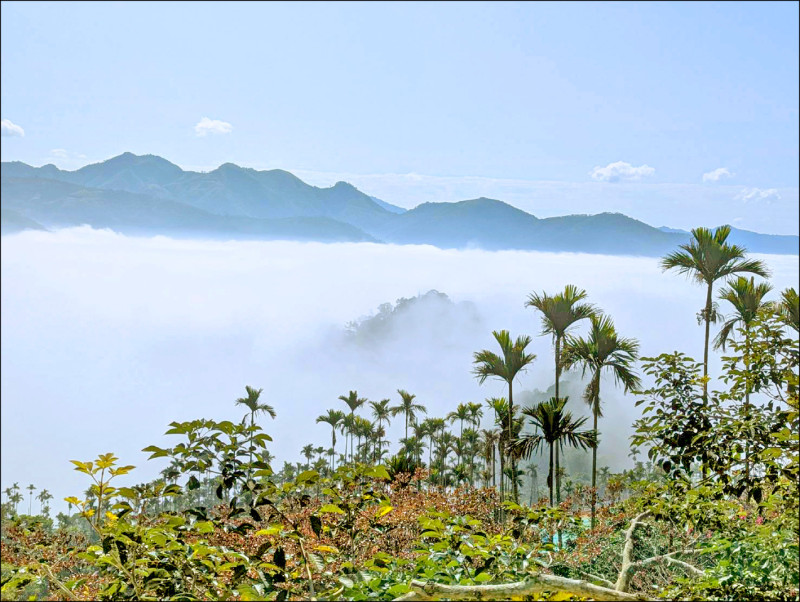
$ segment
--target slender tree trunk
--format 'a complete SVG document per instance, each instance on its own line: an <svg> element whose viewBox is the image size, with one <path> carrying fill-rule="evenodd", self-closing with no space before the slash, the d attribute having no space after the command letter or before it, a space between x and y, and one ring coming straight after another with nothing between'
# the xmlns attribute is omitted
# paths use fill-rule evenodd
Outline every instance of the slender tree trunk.
<svg viewBox="0 0 800 602"><path fill-rule="evenodd" d="M560 336L557 335L555 341L555 396L558 400L559 396L559 382L561 369L560 362Z"/></svg>
<svg viewBox="0 0 800 602"><path fill-rule="evenodd" d="M512 477L511 476L514 502L518 504L519 502L518 487L516 475L516 462L512 453L509 453ZM510 379L509 384L509 434L508 443L507 447L511 445L513 441L513 401L512 382Z"/></svg>
<svg viewBox="0 0 800 602"><path fill-rule="evenodd" d="M492 443L491 454L492 478L492 486L495 490L497 489L496 476L496 447L493 441Z"/></svg>
<svg viewBox="0 0 800 602"><path fill-rule="evenodd" d="M596 503L597 499L596 490L596 471L597 449L597 445L596 443L592 450L592 487L591 510L591 529L594 531L595 527ZM596 407L594 413L594 429L595 435L597 438L597 433L598 413ZM599 404L599 397L598 402Z"/></svg>
<svg viewBox="0 0 800 602"><path fill-rule="evenodd" d="M749 400L750 390L750 329L749 324L747 324L745 333L746 339L746 385L745 408L745 416L747 421L749 422L750 416L750 404ZM748 499L749 497L750 466L749 455L749 444L750 438L748 435L745 439L745 468L746 480L748 484Z"/></svg>
<svg viewBox="0 0 800 602"><path fill-rule="evenodd" d="M712 304L712 292L713 282L708 283L705 313L705 327L704 350L703 373L704 378L703 387L703 404L706 411L708 410L708 381L707 383L708 369L709 341ZM702 457L702 470L704 479L708 473L708 468L707 455L704 450Z"/></svg>
<svg viewBox="0 0 800 602"><path fill-rule="evenodd" d="M556 500L558 505L560 506L561 500L560 483L561 485L560 476L560 452L558 443L557 441L555 452L555 469L556 475L555 479L556 485ZM561 529L558 529L559 549L563 549L563 538Z"/></svg>
<svg viewBox="0 0 800 602"><path fill-rule="evenodd" d="M554 505L554 469L553 471L554 463L554 443L550 442L549 447L548 481L550 507L552 508Z"/></svg>

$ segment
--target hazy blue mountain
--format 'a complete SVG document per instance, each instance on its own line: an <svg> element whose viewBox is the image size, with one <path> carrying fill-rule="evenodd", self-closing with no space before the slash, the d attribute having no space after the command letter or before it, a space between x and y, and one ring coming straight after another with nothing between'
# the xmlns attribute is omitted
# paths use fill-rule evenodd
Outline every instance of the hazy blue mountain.
<svg viewBox="0 0 800 602"><path fill-rule="evenodd" d="M34 168L18 162L1 164L4 177L44 178L77 184L85 187L130 192L183 203L212 214L259 218L325 217L353 225L360 229L368 229L389 217L393 214L348 183L342 182L328 188L318 188L307 184L292 174L282 170L259 171L227 163L208 173L185 171L159 156L125 153L101 163L89 165L72 172L59 170L53 166Z"/></svg>
<svg viewBox="0 0 800 602"><path fill-rule="evenodd" d="M795 254L800 253L799 240L798 236L784 235L771 235L763 234L731 227L731 232L728 238L730 243L742 246L752 252L779 254ZM683 234L686 239L692 234L687 231L663 226L657 229L666 232Z"/></svg>
<svg viewBox="0 0 800 602"><path fill-rule="evenodd" d="M10 234L20 232L26 230L47 230L42 225L35 221L28 218L16 211L4 207L0 209L0 233L5 234Z"/></svg>
<svg viewBox="0 0 800 602"><path fill-rule="evenodd" d="M303 217L268 219L215 215L181 203L141 194L84 187L79 185L38 178L16 178L2 177L0 188L3 209L53 228L87 224L97 228L109 228L120 232L134 234L164 234L211 237L317 240L322 241L374 241L374 238L353 226L327 218Z"/></svg>
<svg viewBox="0 0 800 602"><path fill-rule="evenodd" d="M159 156L127 153L71 172L49 165L37 168L18 162L2 163L2 206L46 227L83 224L131 232L262 238L296 237L305 240L374 240L402 244L429 244L444 248L516 249L656 256L667 253L688 240L690 233L665 227L656 228L621 214L573 215L541 219L498 200L483 198L451 203L424 203L408 211L367 195L344 181L327 188L313 187L283 169L260 171L227 163L208 173L186 171ZM746 247L750 252L798 254L798 236L775 236L733 229L730 240Z"/></svg>
<svg viewBox="0 0 800 602"><path fill-rule="evenodd" d="M383 208L390 212L398 214L405 213L407 209L396 206L386 202L374 196L368 197Z"/></svg>

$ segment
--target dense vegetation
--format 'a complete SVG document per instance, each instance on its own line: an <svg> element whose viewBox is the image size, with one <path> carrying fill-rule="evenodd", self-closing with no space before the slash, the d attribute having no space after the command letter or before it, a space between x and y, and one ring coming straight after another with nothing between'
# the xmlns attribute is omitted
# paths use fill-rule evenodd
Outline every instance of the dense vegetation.
<svg viewBox="0 0 800 602"><path fill-rule="evenodd" d="M779 301L765 301L770 285L742 275L769 276L766 267L726 241L727 229L693 231L693 240L662 260L663 269L678 269L705 286L705 303L697 319L704 328L705 354L701 363L679 352L639 359L637 341L617 333L613 320L589 302L586 292L572 285L555 294L531 293L526 304L542 318L543 334L553 336L554 395L529 403L513 389L518 375L537 358L526 350L532 338L495 331L496 348L475 351L472 375L480 382L495 378L507 384L508 396L459 405L446 416L432 418L414 394L399 388L396 400L369 401L351 390L315 420L330 433L331 447L308 445L301 450L306 461L273 470L269 434L262 429L263 417L279 420L276 410L262 399L263 391L248 386L234 407L246 411L239 420L172 422L166 434L176 437L173 447L147 446L144 451L170 462L158 480L130 487L117 487L116 478L135 470L108 452L91 461L71 461L89 485L83 495L66 498L70 511L51 520L47 489L38 492L39 514L33 515L35 487L15 485L6 489L2 512L2 599L86 600L91 599L350 599L354 600L501 599L709 599L799 600L798 537L798 295L794 289L784 290ZM603 380L605 372L622 388L633 393L641 410L630 445L636 466L617 475L596 463L603 441ZM566 371L578 371L588 379L582 402L562 396L561 381ZM708 357L714 348L724 353L720 391L709 388ZM384 427L394 419L402 420L404 435L392 456ZM564 469L577 454L591 459L589 474ZM712 293L724 281L718 296L730 313L723 317ZM493 419L494 428L479 430L482 417ZM543 460L545 487L539 488L539 459ZM585 401L590 417L574 414ZM712 342L711 324L723 322ZM576 327L586 324L586 336L576 336Z"/></svg>

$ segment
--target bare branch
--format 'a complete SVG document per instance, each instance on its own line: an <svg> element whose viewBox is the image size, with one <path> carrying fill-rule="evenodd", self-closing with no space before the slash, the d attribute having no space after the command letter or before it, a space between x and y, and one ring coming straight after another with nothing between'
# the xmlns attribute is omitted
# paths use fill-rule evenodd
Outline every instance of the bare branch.
<svg viewBox="0 0 800 602"><path fill-rule="evenodd" d="M644 526L640 521L651 514L648 512L644 512L635 517L626 531L625 542L622 554L622 564L616 584L615 589L626 593L630 587L630 582L633 574L631 557L633 549L633 535L637 526Z"/></svg>
<svg viewBox="0 0 800 602"><path fill-rule="evenodd" d="M667 563L682 567L691 573L697 576L705 576L704 571L686 562L674 558L674 555L681 554L693 554L700 553L702 550L694 549L687 549L656 556L635 562L631 563L630 567L631 573L639 569L654 563L663 561Z"/></svg>
<svg viewBox="0 0 800 602"><path fill-rule="evenodd" d="M463 585L449 585L413 580L409 584L413 591L425 597L413 598L405 596L397 599L410 600L422 600L442 597L452 600L468 600L472 599L489 600L506 600L516 596L532 595L546 591L552 592L556 591L572 595L591 598L595 600L623 601L647 600L647 596L617 591L610 588L595 585L585 581L538 573L533 573L526 580L507 584L462 586Z"/></svg>

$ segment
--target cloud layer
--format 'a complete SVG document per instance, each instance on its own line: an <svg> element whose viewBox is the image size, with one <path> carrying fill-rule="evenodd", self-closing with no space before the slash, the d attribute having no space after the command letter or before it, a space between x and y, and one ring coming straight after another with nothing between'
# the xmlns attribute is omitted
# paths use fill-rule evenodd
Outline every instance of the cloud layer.
<svg viewBox="0 0 800 602"><path fill-rule="evenodd" d="M595 167L590 173L593 180L605 182L638 181L644 177L651 176L655 173L655 169L646 165L635 167L629 163L621 161L617 161L609 164L604 167Z"/></svg>
<svg viewBox="0 0 800 602"><path fill-rule="evenodd" d="M279 463L300 460L299 448L309 443L327 446L330 433L313 418L343 404L336 399L354 388L370 399L396 398L396 388L409 389L434 417L444 415L461 402L506 394L502 381L488 381L481 387L471 373L473 351L495 347L490 331L508 328L513 335L532 334L536 363L517 381L518 390L545 389L552 384L552 340L540 335L540 316L523 304L530 291L555 291L570 282L587 290L591 301L613 316L620 333L640 339L644 356L678 349L700 358L703 337L694 315L703 302L703 290L681 277L660 272L657 259L522 252L453 251L424 246L274 242L214 242L130 237L78 227L53 233L29 232L2 238L0 385L3 400L1 489L16 480L51 489L56 499L81 492L86 485L67 462L71 459L87 460L110 451L137 468L122 486L154 478L163 467L139 451L148 444L175 445L175 439L162 435L171 420L242 418L233 402L249 385L265 389L262 399L277 408L277 421L263 421ZM455 303L471 302L477 319L459 321L448 337L437 336L435 313L364 350L342 343L345 324L376 311L380 304L431 290L446 292ZM610 381L603 384L605 428L614 429L599 461L617 468L627 463L628 426L637 414L631 397L621 395ZM767 257L776 291L798 281L798 257ZM391 424L389 434L395 444L403 426ZM37 437L27 435L35 420Z"/></svg>
<svg viewBox="0 0 800 602"><path fill-rule="evenodd" d="M729 178L734 175L725 167L721 167L716 169L709 172L703 174L702 178L703 182L717 182L724 178Z"/></svg>
<svg viewBox="0 0 800 602"><path fill-rule="evenodd" d="M743 188L739 194L737 194L735 198L744 202L744 203L755 202L760 202L769 204L782 198L777 189L773 188L765 189L754 188Z"/></svg>
<svg viewBox="0 0 800 602"><path fill-rule="evenodd" d="M13 123L7 119L3 119L0 123L0 132L3 137L24 137L25 135L24 129L20 126Z"/></svg>
<svg viewBox="0 0 800 602"><path fill-rule="evenodd" d="M219 120L212 120L207 117L203 117L194 127L195 132L198 137L203 137L209 134L228 134L232 132L232 126L230 123Z"/></svg>

